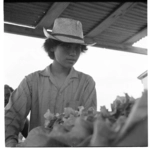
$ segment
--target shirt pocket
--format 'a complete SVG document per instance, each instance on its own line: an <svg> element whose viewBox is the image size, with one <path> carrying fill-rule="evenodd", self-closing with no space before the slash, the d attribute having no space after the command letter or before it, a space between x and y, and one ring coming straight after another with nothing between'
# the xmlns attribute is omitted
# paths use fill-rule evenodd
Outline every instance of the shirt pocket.
<svg viewBox="0 0 150 148"><path fill-rule="evenodd" d="M80 106L80 101L74 100L70 100L68 108L69 107L70 107L76 110L78 109L78 106Z"/></svg>

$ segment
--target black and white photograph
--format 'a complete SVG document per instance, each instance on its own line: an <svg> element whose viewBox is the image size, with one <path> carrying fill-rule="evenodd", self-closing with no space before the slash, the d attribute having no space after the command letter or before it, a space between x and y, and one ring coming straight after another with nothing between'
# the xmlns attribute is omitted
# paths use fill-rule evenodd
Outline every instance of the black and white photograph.
<svg viewBox="0 0 150 148"><path fill-rule="evenodd" d="M148 41L148 1L118 1L68 2L41 1L33 2L22 1L11 2L4 0L3 5L3 75L2 90L3 96L2 109L4 112L1 118L3 118L4 132L0 134L5 138L1 142L6 147L148 147Z"/></svg>

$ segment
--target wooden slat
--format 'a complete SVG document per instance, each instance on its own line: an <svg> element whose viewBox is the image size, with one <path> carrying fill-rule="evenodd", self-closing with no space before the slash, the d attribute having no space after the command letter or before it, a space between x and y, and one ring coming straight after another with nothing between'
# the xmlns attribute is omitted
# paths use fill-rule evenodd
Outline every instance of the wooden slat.
<svg viewBox="0 0 150 148"><path fill-rule="evenodd" d="M142 11L141 13L139 9L137 13L137 9L132 9L135 11L131 11L130 14L134 16L134 15L140 17L144 16L143 15ZM146 14L147 9L146 11L145 9L144 15L145 14ZM147 15L145 15L145 16L146 16Z"/></svg>
<svg viewBox="0 0 150 148"><path fill-rule="evenodd" d="M111 9L113 8L120 4L121 3L112 4L114 3L108 2L91 2L93 3L89 2L88 3L86 2L81 2L83 3L79 3L82 5L89 8L100 10L105 11L105 10L109 11L113 10Z"/></svg>
<svg viewBox="0 0 150 148"><path fill-rule="evenodd" d="M89 7L89 9L85 9L81 7L82 8L75 7L74 10L75 13L81 13L82 14L83 12L83 15L91 15L92 17L99 16L97 17L104 16L106 15L106 11L107 11L108 14L108 10L103 10L100 9L102 8L96 9L93 11L92 9L91 11ZM71 13L72 11L72 7L69 8L69 6L64 13Z"/></svg>
<svg viewBox="0 0 150 148"><path fill-rule="evenodd" d="M121 36L119 37L119 36L117 37L116 36L111 36L110 38L109 36L106 37L106 36L104 37L104 36L101 37L101 39L105 40L105 41L107 41L107 42L117 42L117 43L121 43L123 41L127 38L126 36ZM100 41L99 39L98 41ZM100 38L100 37L99 37Z"/></svg>
<svg viewBox="0 0 150 148"><path fill-rule="evenodd" d="M111 32L125 33L135 34L137 32L132 30L131 31L127 29L122 29L118 27L117 29L111 27L107 30Z"/></svg>
<svg viewBox="0 0 150 148"><path fill-rule="evenodd" d="M120 1L121 2L117 1L119 2L115 1L117 2L111 2L107 1L109 2L95 2L95 3L98 7L99 5L107 7L112 7L113 5L113 7L117 5L123 3Z"/></svg>
<svg viewBox="0 0 150 148"><path fill-rule="evenodd" d="M96 47L110 49L121 51L129 52L134 53L142 54L147 55L147 49L143 48L135 47L129 45L117 43L117 42L102 40L98 40L94 38L86 37L85 36L85 41L89 42L93 43L91 42L95 42L98 44L94 45Z"/></svg>
<svg viewBox="0 0 150 148"><path fill-rule="evenodd" d="M146 8L144 9L140 7L141 8L136 8L135 7L134 12L138 13L147 14L147 9Z"/></svg>
<svg viewBox="0 0 150 148"><path fill-rule="evenodd" d="M139 1L138 6L143 8L147 8L147 3L140 2Z"/></svg>
<svg viewBox="0 0 150 148"><path fill-rule="evenodd" d="M125 46L123 47L124 51L129 52L141 54L147 55L147 49L145 48L136 47L130 46Z"/></svg>
<svg viewBox="0 0 150 148"><path fill-rule="evenodd" d="M137 25L130 24L126 24L118 25L120 24L115 24L114 26L123 28L131 30L136 30L137 31L143 26L139 25L141 26Z"/></svg>
<svg viewBox="0 0 150 148"><path fill-rule="evenodd" d="M132 22L132 23L135 22L142 23L146 23L146 19L144 18L145 19L138 18L138 19L134 17L133 18L129 17L124 17L124 18L120 20L120 21L124 23L125 21L126 23L129 22L127 23Z"/></svg>
<svg viewBox="0 0 150 148"><path fill-rule="evenodd" d="M140 23L146 23L146 18L141 17L137 17L137 19L134 14L134 17L131 17L130 14L127 18L127 16L120 19L120 21L116 23L121 23L119 24L124 23L135 23L133 22L137 23L135 22Z"/></svg>
<svg viewBox="0 0 150 148"><path fill-rule="evenodd" d="M111 31L110 30L106 32L101 34L101 35L98 36L99 38L104 37L108 37L113 38L111 37L115 38L116 37L117 38L129 36L133 35L134 34L129 32L125 32L115 31L117 32Z"/></svg>
<svg viewBox="0 0 150 148"><path fill-rule="evenodd" d="M144 15L138 16L136 12L136 14L132 14L130 13L126 15L125 18L135 19L139 19L143 21L146 21L147 19L147 15Z"/></svg>
<svg viewBox="0 0 150 148"><path fill-rule="evenodd" d="M111 25L118 19L123 16L126 12L137 4L138 3L125 2L127 3L125 3L114 12L101 23L95 28L87 34L87 36L92 37L92 36L96 36L106 29Z"/></svg>
<svg viewBox="0 0 150 148"><path fill-rule="evenodd" d="M88 23L85 25L90 26L91 26L91 22L93 24L97 22L95 20L91 20L90 18L90 20L85 18L86 17L78 16L80 15L76 16L78 15L71 16L66 14L62 15L61 16L61 17L72 18L78 20L79 20L83 23Z"/></svg>
<svg viewBox="0 0 150 148"><path fill-rule="evenodd" d="M40 12L41 10L41 8L45 8L45 6L49 5L49 3L45 3L39 2L40 3L33 2L27 3L29 2L22 2L18 3L6 3L6 6L10 6L12 8L13 5L13 9L18 8L27 10L28 8L31 9L32 7L32 10L35 9L33 10L37 9L38 11L38 8ZM42 5L43 4L45 5Z"/></svg>
<svg viewBox="0 0 150 148"><path fill-rule="evenodd" d="M139 28L141 28L147 24L143 22L141 23L134 21L135 22L128 21L126 22L121 22L120 24L120 22L115 25L117 26L118 24L118 27L121 26L125 27L123 28L132 27L134 31L135 29L136 31L136 27L139 31Z"/></svg>
<svg viewBox="0 0 150 148"><path fill-rule="evenodd" d="M62 16L66 16L66 17L72 17L72 18L74 17L75 18L77 19L78 18L84 19L85 21L90 21L91 23L97 22L97 18L94 18L92 17L93 14L88 15L87 13L84 13L84 14L80 12L79 13L75 13L75 14L71 15L71 12L67 12L67 13L66 12L61 15L61 18ZM87 17L89 17L87 18ZM93 22L93 21L95 21ZM91 21L92 21L92 22Z"/></svg>
<svg viewBox="0 0 150 148"><path fill-rule="evenodd" d="M19 26L17 26L9 24L4 24L4 32L9 33L21 35L32 37L43 38L45 38L44 34L42 29L37 29L27 28Z"/></svg>
<svg viewBox="0 0 150 148"><path fill-rule="evenodd" d="M132 37L129 39L125 41L123 42L127 44L132 44L138 41L142 38L146 36L147 36L147 27L145 28Z"/></svg>
<svg viewBox="0 0 150 148"><path fill-rule="evenodd" d="M56 18L59 17L59 16L67 7L70 3L68 2L55 2L52 6L47 12L45 15L37 25L36 27L42 28L41 27L49 28L53 23Z"/></svg>
<svg viewBox="0 0 150 148"><path fill-rule="evenodd" d="M129 32L134 33L138 31L131 29L127 29L120 26L121 27L117 27L113 25L114 26L112 26L108 29L111 29L115 31L118 31L116 30L124 32Z"/></svg>
<svg viewBox="0 0 150 148"><path fill-rule="evenodd" d="M34 5L31 3L27 4L29 3L24 3L14 4L16 3L12 4L11 2L11 5L5 4L4 6L4 10L7 11L15 11L13 12L18 11L16 12L21 11L21 14L23 12L27 12L31 14L32 15L36 13L40 13L44 10L41 10L44 8L39 8L38 6Z"/></svg>
<svg viewBox="0 0 150 148"><path fill-rule="evenodd" d="M108 7L108 5L111 6L111 4L107 3L107 6L100 5L102 4L100 1L99 5L93 4L95 3L92 3L88 2L90 3L84 2L82 3L81 3L78 5L75 6L81 9L83 9L94 12L103 11L111 11L112 7Z"/></svg>
<svg viewBox="0 0 150 148"><path fill-rule="evenodd" d="M112 31L108 30L110 31L104 32L98 36L96 37L99 38L104 37L113 38L111 37L116 38L118 38L126 36L130 36L134 34L129 32L124 32L122 33L118 31L114 31L116 32Z"/></svg>
<svg viewBox="0 0 150 148"><path fill-rule="evenodd" d="M104 45L102 44L96 44L95 47L99 47L109 49L120 51L134 53L140 54L147 55L147 49L146 48L142 48L130 46L117 45L116 43L116 45L112 45L108 43Z"/></svg>

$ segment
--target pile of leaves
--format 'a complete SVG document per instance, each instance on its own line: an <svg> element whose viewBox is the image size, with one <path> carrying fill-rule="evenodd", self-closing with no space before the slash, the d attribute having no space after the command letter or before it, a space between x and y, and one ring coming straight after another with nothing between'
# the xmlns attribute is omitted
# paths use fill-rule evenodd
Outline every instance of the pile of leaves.
<svg viewBox="0 0 150 148"><path fill-rule="evenodd" d="M117 97L111 105L111 111L108 111L105 106L101 106L99 111L97 111L93 108L92 107L87 110L85 110L83 106L79 106L77 111L69 107L64 109L64 113L60 114L55 114L51 113L49 109L47 111L44 116L45 120L45 126L44 128L38 127L38 132L41 133L37 141L37 136L34 140L35 131L37 134L37 130L34 131L34 129L30 131L28 137L22 146L46 146L50 147L53 146L64 147L69 146L67 147L80 146L113 146L113 142L116 141L116 137L117 139L119 133L126 121L129 115L136 100L134 98L130 97L126 94L125 97ZM44 139L49 139L47 140Z"/></svg>
<svg viewBox="0 0 150 148"><path fill-rule="evenodd" d="M47 111L44 116L45 118L45 128L47 128L51 130L50 134L59 144L49 145L50 146L60 146L62 145L58 145L61 143L65 144L67 146L111 146L111 144L115 139L125 122L127 118L131 111L132 107L135 103L135 99L131 97L130 98L128 94L125 94L125 97L120 97L118 96L111 105L111 111L108 111L105 106L101 106L99 111L97 111L93 108L92 107L85 111L83 106L78 107L78 111L68 107L64 109L64 113L62 114L57 114L55 115L48 110Z"/></svg>
<svg viewBox="0 0 150 148"><path fill-rule="evenodd" d="M132 109L132 108L136 101L137 100L132 97L131 97L126 93L125 92L125 96L117 96L117 97L113 102L111 105L111 111L107 111L109 110L104 106L101 106L100 108L100 112L102 117L110 122L111 125L112 123L115 128L116 126L116 131L118 131L125 122L125 121L129 115Z"/></svg>

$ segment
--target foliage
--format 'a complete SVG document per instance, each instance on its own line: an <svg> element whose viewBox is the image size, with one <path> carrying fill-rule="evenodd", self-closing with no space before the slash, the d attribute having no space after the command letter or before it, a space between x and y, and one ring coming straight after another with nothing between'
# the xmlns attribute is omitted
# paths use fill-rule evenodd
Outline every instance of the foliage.
<svg viewBox="0 0 150 148"><path fill-rule="evenodd" d="M58 146L60 147L65 145L66 146L112 146L113 142L118 138L119 133L126 122L135 103L136 103L136 99L135 99L131 97L127 94L126 93L124 98L119 96L115 99L111 105L111 111L108 111L108 110L105 106L101 106L99 112L92 108L92 107L87 110L85 110L83 106L79 106L77 111L69 107L64 109L64 113L55 115L48 110L47 111L44 116L45 118L45 125L44 129L48 130L49 131L44 133L45 140L47 137L47 140L43 146ZM32 143L31 144L31 140L26 140L26 145L23 146L39 146ZM43 137L43 133L42 132L41 137ZM34 136L32 135L31 139ZM29 135L30 137L30 132ZM38 137L39 139L39 134Z"/></svg>

